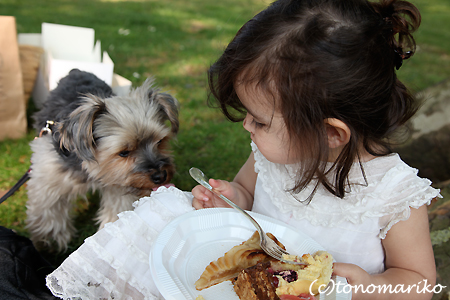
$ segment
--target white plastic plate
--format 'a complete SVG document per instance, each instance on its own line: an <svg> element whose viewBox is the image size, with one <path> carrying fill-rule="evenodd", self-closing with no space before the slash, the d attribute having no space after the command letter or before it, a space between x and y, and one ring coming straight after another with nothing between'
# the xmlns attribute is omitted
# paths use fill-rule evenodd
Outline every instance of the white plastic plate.
<svg viewBox="0 0 450 300"><path fill-rule="evenodd" d="M164 228L155 241L149 259L152 273L155 283L163 297L167 300L195 300L197 296L202 295L205 300L239 300L233 289L231 281L226 281L201 291L195 290L195 283L210 262L216 260L233 247L248 239L257 230L250 222L238 212L230 208L210 208L195 211L185 214L175 219ZM292 254L301 255L308 253L312 254L318 250L325 250L307 235L275 219L255 213L249 212L254 219L258 222L266 233L270 232L285 245L288 252ZM321 294L315 297L319 300L344 300L351 299L351 294L339 293L334 289L329 295ZM342 287L346 282L345 278L338 277L331 279L336 282L340 282Z"/></svg>

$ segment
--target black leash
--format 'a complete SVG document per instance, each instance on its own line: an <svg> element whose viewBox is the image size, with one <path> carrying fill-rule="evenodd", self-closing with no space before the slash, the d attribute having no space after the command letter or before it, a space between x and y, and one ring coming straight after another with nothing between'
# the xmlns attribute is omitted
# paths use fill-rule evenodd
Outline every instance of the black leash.
<svg viewBox="0 0 450 300"><path fill-rule="evenodd" d="M26 173L19 180L7 193L0 198L0 204L4 202L4 201L15 193L24 183L30 179L30 174L32 171L31 166ZM39 137L41 137L48 134L52 132L51 128L49 126L54 125L54 121L46 121L46 126L42 128L39 134Z"/></svg>
<svg viewBox="0 0 450 300"><path fill-rule="evenodd" d="M0 204L5 201L8 197L12 196L24 183L30 179L31 167L12 188L4 195L0 198Z"/></svg>

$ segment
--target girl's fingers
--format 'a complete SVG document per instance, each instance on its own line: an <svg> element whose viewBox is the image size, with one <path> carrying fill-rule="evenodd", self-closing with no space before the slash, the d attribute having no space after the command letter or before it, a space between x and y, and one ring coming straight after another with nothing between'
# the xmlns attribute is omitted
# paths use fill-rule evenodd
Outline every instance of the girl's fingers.
<svg viewBox="0 0 450 300"><path fill-rule="evenodd" d="M208 195L208 193L211 194L206 188L200 185L198 185L193 188L192 193L195 199L196 198L201 200L205 200L205 201L209 200L209 199L211 195Z"/></svg>
<svg viewBox="0 0 450 300"><path fill-rule="evenodd" d="M215 204L213 200L215 196L214 194L204 187L200 185L196 185L192 190L193 200L192 205L195 209L199 209L215 207Z"/></svg>
<svg viewBox="0 0 450 300"><path fill-rule="evenodd" d="M230 198L232 193L232 189L231 185L228 181L211 179L210 178L209 183L213 188L221 193L226 197Z"/></svg>
<svg viewBox="0 0 450 300"><path fill-rule="evenodd" d="M198 185L192 189L192 193L194 197L192 205L195 209L199 209L215 207L229 207L229 205L219 197L201 185ZM213 188L226 196L232 192L231 185L227 181L211 179L210 178L209 183Z"/></svg>
<svg viewBox="0 0 450 300"><path fill-rule="evenodd" d="M346 278L350 278L352 273L351 270L352 268L347 265L349 264L341 263L334 263L333 266L333 274Z"/></svg>
<svg viewBox="0 0 450 300"><path fill-rule="evenodd" d="M362 284L364 285L370 283L370 275L364 270L358 266L353 264L345 263L334 263L333 266L333 274L346 278L349 284L355 285Z"/></svg>
<svg viewBox="0 0 450 300"><path fill-rule="evenodd" d="M207 202L196 199L194 199L192 203L192 205L196 210L201 209L208 208L211 207L206 204L209 204L209 201Z"/></svg>

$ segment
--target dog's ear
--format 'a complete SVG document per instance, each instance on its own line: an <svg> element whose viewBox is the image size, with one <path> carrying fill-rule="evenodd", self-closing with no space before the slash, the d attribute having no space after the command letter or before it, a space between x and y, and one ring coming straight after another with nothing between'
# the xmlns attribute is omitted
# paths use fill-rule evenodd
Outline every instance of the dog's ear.
<svg viewBox="0 0 450 300"><path fill-rule="evenodd" d="M179 122L178 115L179 105L177 100L172 95L165 93L158 93L155 97L154 101L157 101L159 104L163 113L171 123L171 131L173 135L177 135L179 128Z"/></svg>
<svg viewBox="0 0 450 300"><path fill-rule="evenodd" d="M69 118L60 123L57 128L60 140L60 147L65 148L70 152L74 151L82 160L94 161L95 157L94 153L95 149L95 143L93 134L94 120L98 115L106 110L105 104L102 98L91 95L87 95L84 99L85 101L69 115Z"/></svg>
<svg viewBox="0 0 450 300"><path fill-rule="evenodd" d="M171 131L174 136L178 133L179 127L178 110L179 112L179 104L176 98L171 95L167 93L160 93L158 88L153 87L154 82L154 78L152 77L146 79L142 86L138 90L145 92L150 102L158 104L160 108L163 117L171 123Z"/></svg>

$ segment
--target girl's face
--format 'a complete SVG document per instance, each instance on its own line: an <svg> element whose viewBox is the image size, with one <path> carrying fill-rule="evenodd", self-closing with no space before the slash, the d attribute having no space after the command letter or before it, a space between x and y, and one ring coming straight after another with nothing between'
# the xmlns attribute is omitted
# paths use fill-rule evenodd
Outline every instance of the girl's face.
<svg viewBox="0 0 450 300"><path fill-rule="evenodd" d="M273 163L288 164L297 162L298 158L295 154L290 145L288 133L281 113L276 111L274 107L273 102L263 90L254 84L243 84L235 83L235 89L236 93L240 100L247 110L247 114L243 122L243 127L251 134L251 138L265 158Z"/></svg>

